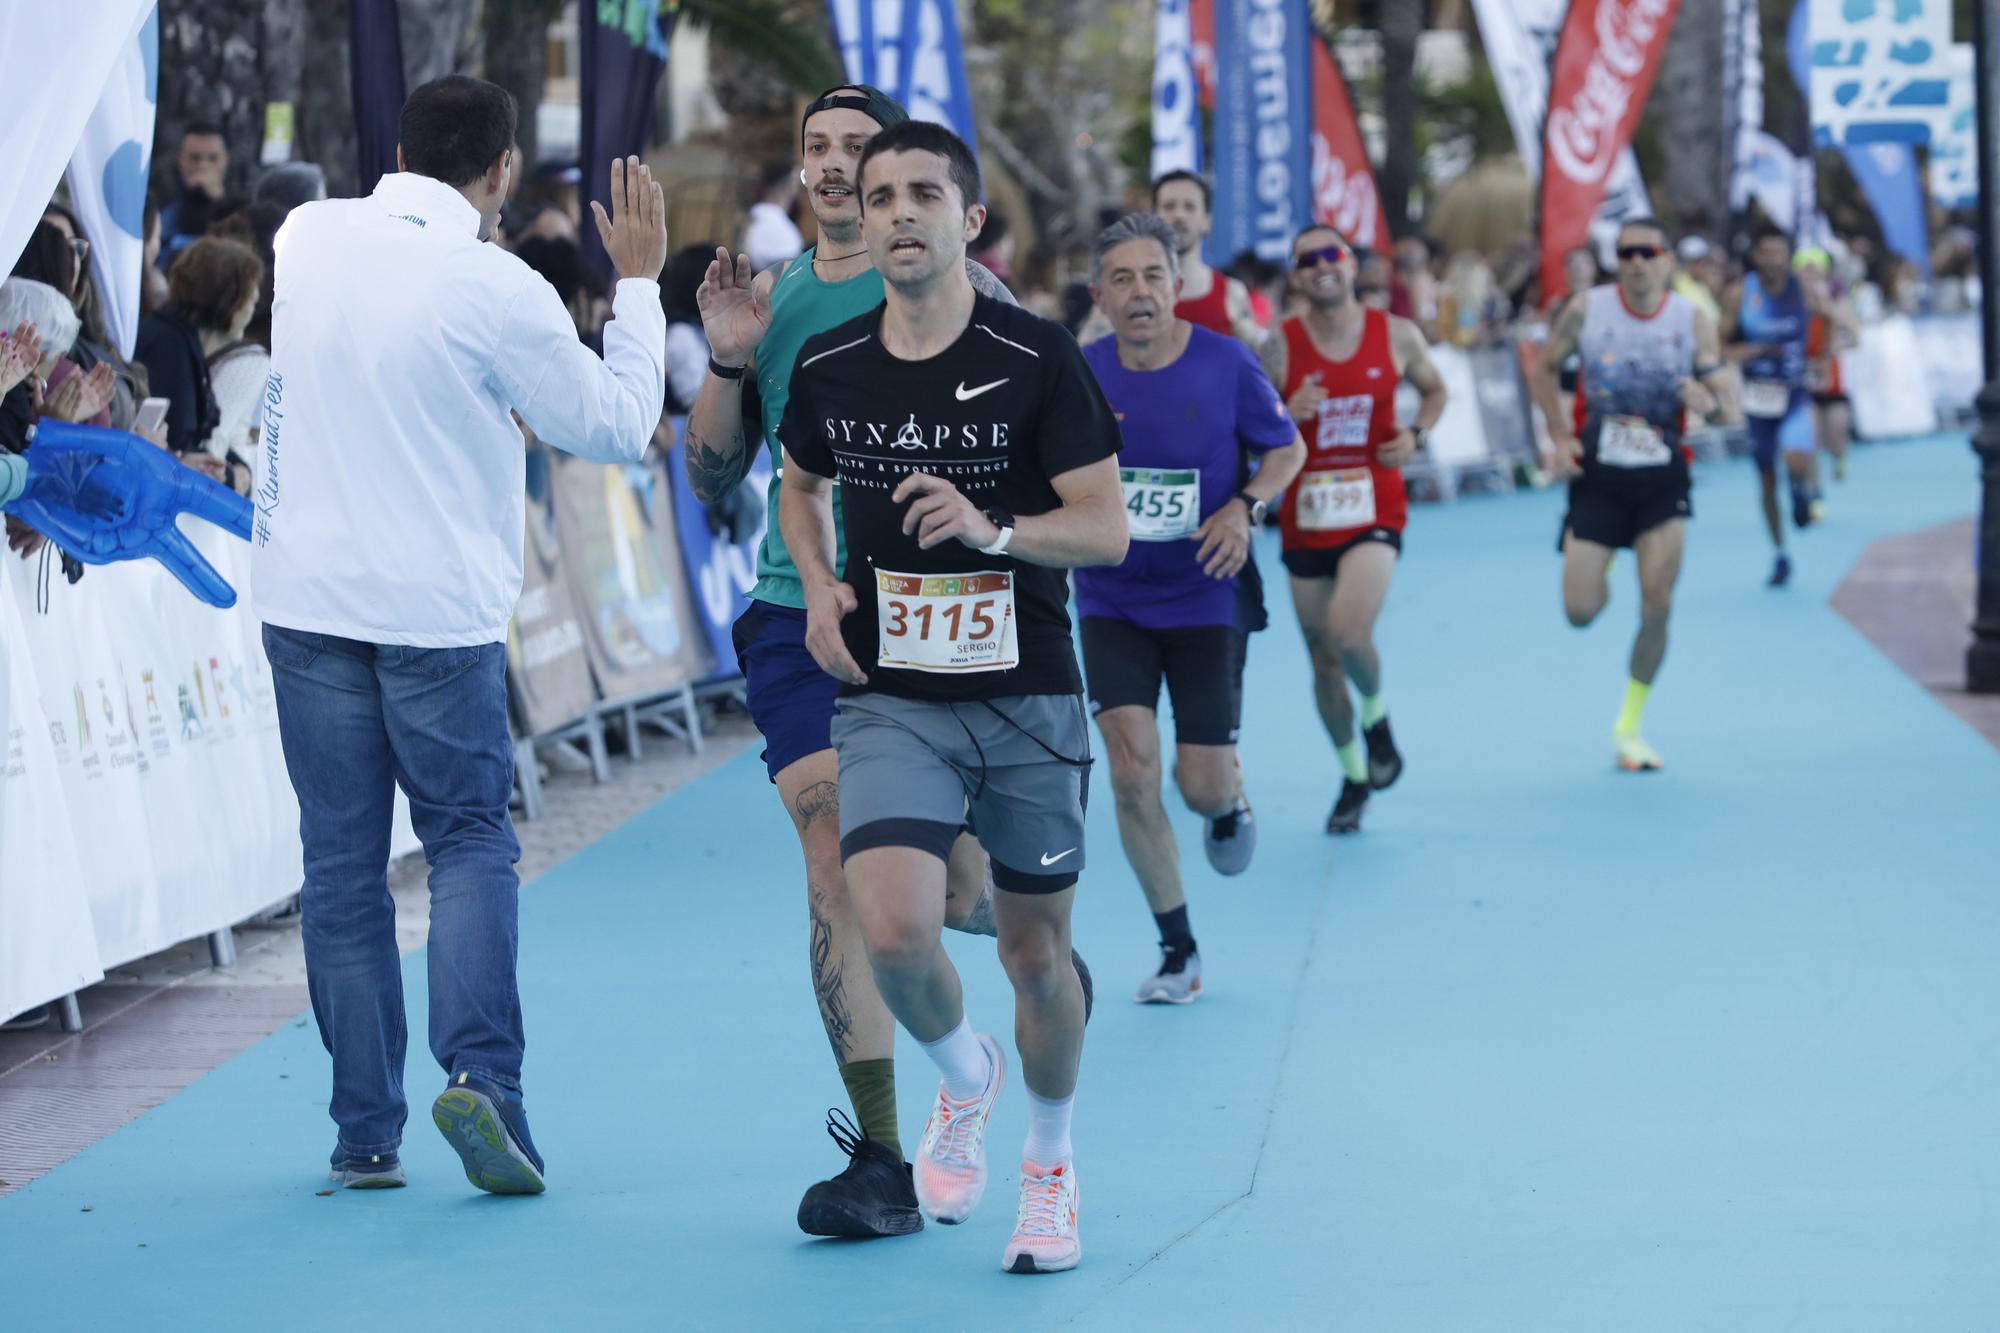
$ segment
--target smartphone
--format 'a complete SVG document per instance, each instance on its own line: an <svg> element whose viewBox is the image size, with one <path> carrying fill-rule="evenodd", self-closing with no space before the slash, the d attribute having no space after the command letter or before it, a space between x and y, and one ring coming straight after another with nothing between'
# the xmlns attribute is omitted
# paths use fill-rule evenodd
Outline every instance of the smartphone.
<svg viewBox="0 0 2000 1333"><path fill-rule="evenodd" d="M135 418L132 432L143 437L153 434L163 424L170 402L168 398L148 397L142 401Z"/></svg>

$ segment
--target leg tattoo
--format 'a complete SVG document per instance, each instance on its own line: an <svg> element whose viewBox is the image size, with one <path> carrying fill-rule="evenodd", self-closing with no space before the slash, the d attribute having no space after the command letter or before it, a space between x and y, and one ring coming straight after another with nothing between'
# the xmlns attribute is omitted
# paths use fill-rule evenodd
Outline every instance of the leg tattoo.
<svg viewBox="0 0 2000 1333"><path fill-rule="evenodd" d="M833 957L832 933L827 913L829 890L814 884L809 891L810 931L810 957L812 981L823 1024L837 1063L846 1064L851 1057L851 1037L854 1021L847 1004L841 967Z"/></svg>

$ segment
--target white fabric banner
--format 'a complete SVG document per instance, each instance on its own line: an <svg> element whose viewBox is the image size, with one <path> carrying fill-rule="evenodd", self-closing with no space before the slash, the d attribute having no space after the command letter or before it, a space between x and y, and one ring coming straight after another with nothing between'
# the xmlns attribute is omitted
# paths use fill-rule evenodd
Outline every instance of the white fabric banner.
<svg viewBox="0 0 2000 1333"><path fill-rule="evenodd" d="M1948 100L1943 117L1933 128L1930 152L1930 193L1937 206L1948 209L1975 207L1979 191L1979 171L1976 136L1975 52L1971 43L1955 43L1950 50Z"/></svg>
<svg viewBox="0 0 2000 1333"><path fill-rule="evenodd" d="M144 246L143 217L157 107L159 20L155 5L122 49L72 156L67 175L72 205L91 244L91 265L103 303L108 335L124 357L132 356L138 323Z"/></svg>
<svg viewBox="0 0 2000 1333"><path fill-rule="evenodd" d="M1540 181L1542 132L1549 94L1551 64L1570 0L1473 0L1480 36L1530 181ZM1610 260L1620 219L1651 213L1651 206L1634 152L1628 145L1612 164L1604 198L1592 225L1592 237L1601 261Z"/></svg>
<svg viewBox="0 0 2000 1333"><path fill-rule="evenodd" d="M1194 63L1191 0L1160 0L1156 17L1156 45L1152 84L1152 141L1151 174L1154 180L1173 170L1200 171L1202 167L1201 115Z"/></svg>
<svg viewBox="0 0 2000 1333"><path fill-rule="evenodd" d="M1897 0L1893 3L1857 3L1853 0L1810 0L1810 106L1816 146L1827 147L1879 142L1925 143L1948 106L1949 58L1953 32L1953 0Z"/></svg>
<svg viewBox="0 0 2000 1333"><path fill-rule="evenodd" d="M1859 344L1842 355L1843 380L1851 400L1855 431L1864 438L1879 439L1926 434L1938 429L1937 408L1916 327L1909 317L1897 314L1862 329Z"/></svg>
<svg viewBox="0 0 2000 1333"><path fill-rule="evenodd" d="M8 182L4 200L0 200L0 262L11 271L60 179L110 72L154 0L73 0L63 5L16 3L0 5L0 48L7 72L7 132L0 136L0 181Z"/></svg>
<svg viewBox="0 0 2000 1333"><path fill-rule="evenodd" d="M247 595L251 559L247 545L207 525L190 523L187 535L239 593L238 606L224 612L201 604L151 561L90 568L81 583L51 586L46 616L34 610L38 562L8 558L0 575L0 680L7 688L7 762L0 788L0 1019L95 981L104 970L235 924L298 891L302 876L297 803L284 765L270 674ZM417 846L399 792L391 855Z"/></svg>
<svg viewBox="0 0 2000 1333"><path fill-rule="evenodd" d="M1729 202L1732 212L1742 213L1751 195L1750 176L1760 157L1768 153L1768 147L1762 143L1765 109L1759 0L1723 0L1724 117L1734 161Z"/></svg>

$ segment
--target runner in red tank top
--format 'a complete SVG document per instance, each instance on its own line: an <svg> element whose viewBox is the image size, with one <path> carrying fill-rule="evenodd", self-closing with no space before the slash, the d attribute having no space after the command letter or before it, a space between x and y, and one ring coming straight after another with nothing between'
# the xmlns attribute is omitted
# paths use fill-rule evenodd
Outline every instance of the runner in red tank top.
<svg viewBox="0 0 2000 1333"><path fill-rule="evenodd" d="M1370 792L1389 787L1403 771L1383 703L1380 656L1372 636L1401 548L1408 503L1401 470L1445 409L1446 390L1415 324L1363 306L1353 294L1356 262L1352 249L1335 229L1314 226L1294 240L1291 290L1307 304L1305 314L1286 321L1261 349L1266 369L1279 387L1310 451L1305 469L1287 493L1282 514L1284 564L1290 573L1294 602L1311 654L1318 708L1341 761L1345 781L1326 828L1332 833L1356 832ZM1394 388L1406 378L1422 397L1413 430L1396 427ZM1357 738L1349 678L1360 696L1361 738Z"/></svg>
<svg viewBox="0 0 2000 1333"><path fill-rule="evenodd" d="M1203 257L1202 246L1212 227L1210 188L1206 180L1193 172L1175 171L1161 175L1152 185L1153 210L1173 228L1180 242L1180 269L1183 291L1201 293L1176 302L1175 316L1257 347L1263 335L1252 313L1248 290L1243 283L1212 268Z"/></svg>

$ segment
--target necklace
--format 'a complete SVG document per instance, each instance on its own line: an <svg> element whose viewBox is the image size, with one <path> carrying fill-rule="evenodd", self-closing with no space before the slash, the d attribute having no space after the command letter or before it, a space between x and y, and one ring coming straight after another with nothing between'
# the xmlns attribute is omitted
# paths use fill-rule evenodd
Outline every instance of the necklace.
<svg viewBox="0 0 2000 1333"><path fill-rule="evenodd" d="M865 253L867 248L865 246L860 249L843 255L828 257L816 253L813 263L816 266L822 263L830 264L843 261Z"/></svg>

